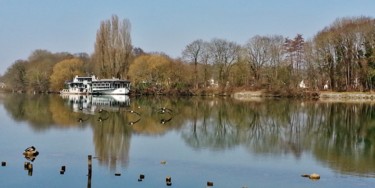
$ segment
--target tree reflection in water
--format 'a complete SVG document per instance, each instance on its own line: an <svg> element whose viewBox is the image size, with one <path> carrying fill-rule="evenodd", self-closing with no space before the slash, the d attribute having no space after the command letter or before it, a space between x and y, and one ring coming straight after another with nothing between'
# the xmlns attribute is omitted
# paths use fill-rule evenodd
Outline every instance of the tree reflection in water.
<svg viewBox="0 0 375 188"><path fill-rule="evenodd" d="M190 146L194 148L224 149L243 144L251 153L262 155L278 155L290 153L299 159L304 152L311 152L316 158L332 168L340 172L368 176L375 170L375 162L371 159L375 158L374 145L375 137L374 104L358 103L327 103L311 101L268 100L261 102L241 102L220 100L213 103L209 101L199 103L198 112L193 115L194 119L189 122L190 126L182 131L182 136Z"/></svg>
<svg viewBox="0 0 375 188"><path fill-rule="evenodd" d="M364 176L375 176L375 146L375 106L371 103L334 103L314 101L284 100L242 101L236 101L230 98L180 98L144 97L132 99L131 103L113 105L108 108L108 118L101 122L97 121L99 116L98 108L93 111L86 110L74 111L72 104L56 95L34 95L13 94L1 96L5 108L16 121L28 121L35 131L41 131L56 127L79 127L83 124L77 121L81 117L90 117L83 125L92 127L94 134L95 155L99 158L100 164L108 166L112 170L116 170L117 166L126 167L129 161L129 151L132 134L139 134L149 136L157 136L165 134L172 130L181 132L181 136L188 146L195 149L225 150L240 146L245 147L249 153L260 155L277 155L292 154L299 160L304 153L310 153L324 164L341 173L346 173ZM173 118L164 125L159 122L169 114L160 114L160 109L164 107L173 110ZM128 112L135 111L138 115Z"/></svg>

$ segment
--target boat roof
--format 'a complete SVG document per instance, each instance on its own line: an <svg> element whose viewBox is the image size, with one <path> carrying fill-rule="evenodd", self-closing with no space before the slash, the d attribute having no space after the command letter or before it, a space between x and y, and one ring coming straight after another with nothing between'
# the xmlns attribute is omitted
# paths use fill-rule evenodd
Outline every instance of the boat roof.
<svg viewBox="0 0 375 188"><path fill-rule="evenodd" d="M118 78L113 78L115 77L110 78L100 79L93 75L91 76L75 76L73 80L69 82L73 83L75 83L73 82L78 83L89 80L92 82L104 82L102 81L108 82L112 82L116 81L123 82L131 82L127 80L122 80Z"/></svg>
<svg viewBox="0 0 375 188"><path fill-rule="evenodd" d="M117 81L126 82L130 82L127 80L113 79L100 79L96 80L93 80L93 82L97 82L106 81Z"/></svg>

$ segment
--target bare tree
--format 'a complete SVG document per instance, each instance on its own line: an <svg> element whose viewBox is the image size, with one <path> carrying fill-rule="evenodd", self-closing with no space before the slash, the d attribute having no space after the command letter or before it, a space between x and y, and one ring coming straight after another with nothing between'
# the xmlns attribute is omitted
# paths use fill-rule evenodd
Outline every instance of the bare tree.
<svg viewBox="0 0 375 188"><path fill-rule="evenodd" d="M373 49L375 45L374 39L375 23L374 19L363 17L356 18L346 18L338 19L330 26L319 32L314 39L315 48L317 52L317 58L322 61L318 61L320 70L328 70L331 88L335 90L367 90L372 88L375 73L374 58L374 51Z"/></svg>
<svg viewBox="0 0 375 188"><path fill-rule="evenodd" d="M210 67L209 67L211 62L210 59L211 59L210 48L210 43L206 42L204 42L202 46L203 48L201 55L200 53L201 57L202 63L204 71L203 70L204 87L206 87L210 74L209 69L210 71Z"/></svg>
<svg viewBox="0 0 375 188"><path fill-rule="evenodd" d="M245 52L245 57L246 61L248 64L250 69L254 76L256 82L260 81L260 74L261 70L266 64L270 64L271 63L272 53L271 39L268 37L263 36L259 36L257 35L249 40L245 45L244 47L246 54Z"/></svg>
<svg viewBox="0 0 375 188"><path fill-rule="evenodd" d="M285 62L284 51L284 47L283 47L285 39L283 36L279 35L274 35L270 37L270 50L271 56L270 63L266 65L270 66L269 67L269 71L270 72L266 73L267 79L269 83L270 88L270 90L272 86L277 86L277 88L284 87L286 82L288 82L285 78L283 79L280 77L286 77L286 75L283 75L282 71L285 67L284 62Z"/></svg>
<svg viewBox="0 0 375 188"><path fill-rule="evenodd" d="M288 39L288 37L285 41L284 48L285 46L285 51L290 63L290 68L292 74L294 72L298 74L300 71L300 70L304 68L302 60L303 61L304 60L303 56L304 52L304 39L301 34L297 34L295 38L293 39Z"/></svg>
<svg viewBox="0 0 375 188"><path fill-rule="evenodd" d="M204 43L203 40L199 39L198 39L187 45L182 53L184 59L188 61L189 63L193 63L194 65L194 86L197 90L198 86L198 69L197 71L198 63L200 63L202 60L202 55L204 52L204 46L203 48Z"/></svg>
<svg viewBox="0 0 375 188"><path fill-rule="evenodd" d="M213 64L217 66L218 70L218 73L219 83L221 87L225 87L227 83L229 75L231 68L238 60L240 55L240 51L241 47L237 44L234 42L230 42L226 40L222 39L213 39L210 43L210 51L212 58Z"/></svg>
<svg viewBox="0 0 375 188"><path fill-rule="evenodd" d="M130 33L131 25L128 19L124 19L121 23L117 15L113 15L111 20L102 21L99 29L97 33L95 47L94 57L94 61L96 65L96 72L101 76L106 77L115 76L119 78L123 78L127 76L128 71L132 53L132 49L131 38Z"/></svg>
<svg viewBox="0 0 375 188"><path fill-rule="evenodd" d="M9 67L3 77L4 78L6 83L10 86L7 86L13 90L20 91L25 91L25 90L27 86L27 77L26 79L27 66L28 62L23 60L17 60L16 62L12 64L13 65Z"/></svg>

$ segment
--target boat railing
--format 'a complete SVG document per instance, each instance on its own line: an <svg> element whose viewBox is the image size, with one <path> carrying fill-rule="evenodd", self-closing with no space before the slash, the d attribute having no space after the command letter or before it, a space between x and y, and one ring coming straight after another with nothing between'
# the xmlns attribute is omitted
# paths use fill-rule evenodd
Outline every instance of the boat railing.
<svg viewBox="0 0 375 188"><path fill-rule="evenodd" d="M69 93L69 89L63 89L59 92L62 93Z"/></svg>

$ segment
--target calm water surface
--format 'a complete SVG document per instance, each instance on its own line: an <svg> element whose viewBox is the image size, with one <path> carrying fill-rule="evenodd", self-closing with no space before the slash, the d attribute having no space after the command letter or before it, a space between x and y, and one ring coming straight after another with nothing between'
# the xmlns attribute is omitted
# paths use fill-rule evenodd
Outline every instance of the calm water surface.
<svg viewBox="0 0 375 188"><path fill-rule="evenodd" d="M6 166L0 166L0 187L166 187L165 177L172 176L172 187L206 187L208 181L214 182L214 187L234 188L254 187L375 187L375 105L370 103L333 103L314 101L282 100L238 101L228 98L175 98L149 97L135 98L103 96L99 97L46 95L2 94L0 98L0 146L1 152L0 161L6 162ZM41 153L32 161L25 159L22 153L24 149L33 145ZM321 175L321 179L315 182L301 176L301 174L310 174L315 172ZM93 155L92 178L88 178L88 155ZM26 161L33 164L32 174L23 168ZM61 166L67 166L64 175L60 174ZM140 183L138 179L141 173L146 177ZM114 176L117 172L122 176Z"/></svg>

